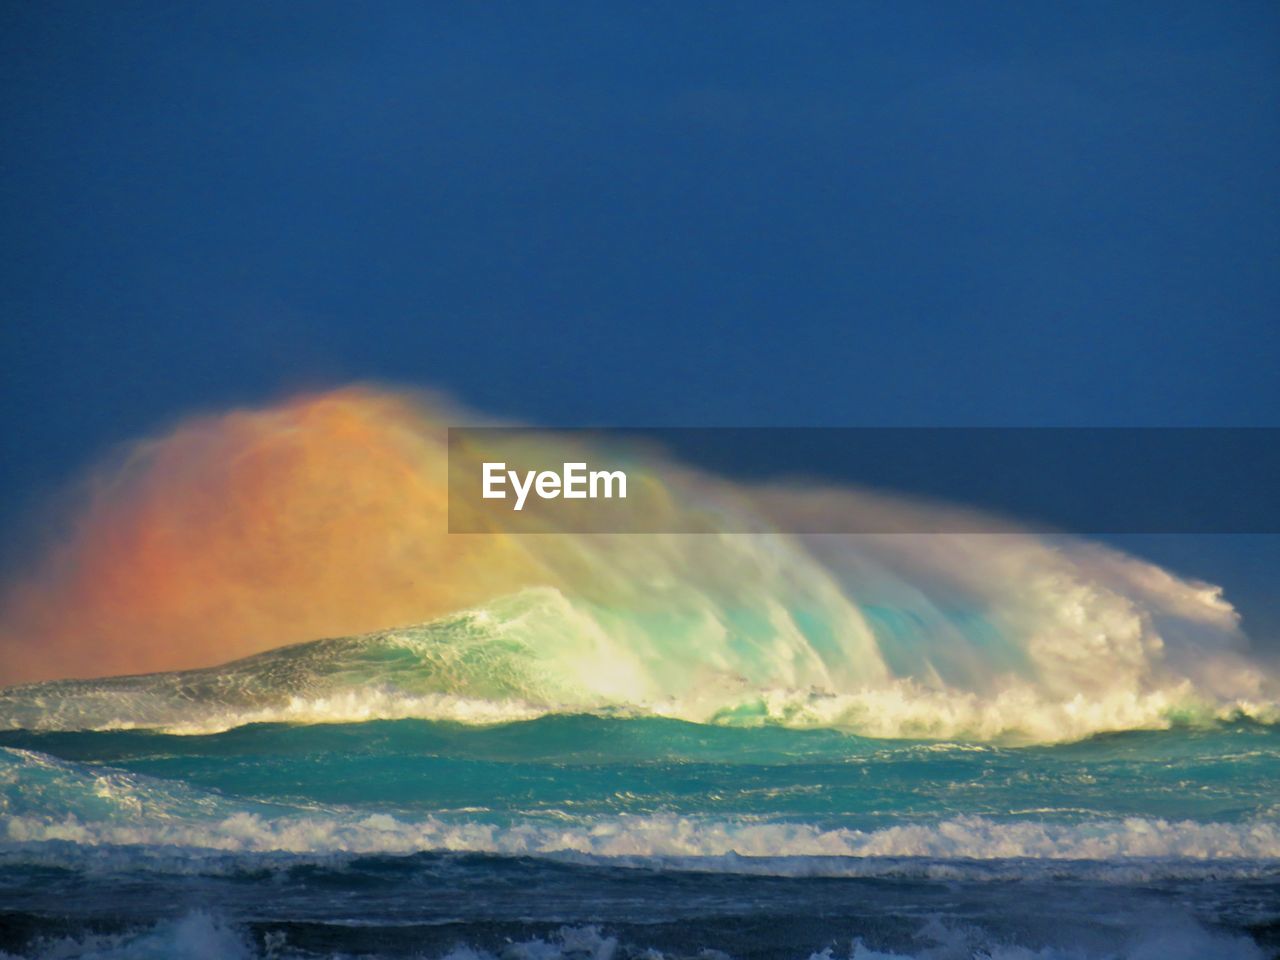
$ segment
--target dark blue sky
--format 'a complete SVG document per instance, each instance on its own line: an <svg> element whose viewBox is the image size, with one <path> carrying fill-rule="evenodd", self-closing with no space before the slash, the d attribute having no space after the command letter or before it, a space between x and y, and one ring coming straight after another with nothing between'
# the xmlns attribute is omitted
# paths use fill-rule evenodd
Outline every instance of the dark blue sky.
<svg viewBox="0 0 1280 960"><path fill-rule="evenodd" d="M0 286L2 521L107 447L193 410L269 398L294 388L370 378L443 387L484 410L548 423L739 425L1272 425L1280 423L1280 5L1269 3L498 4L57 3L4 3L0 15L0 90L3 114Z"/></svg>

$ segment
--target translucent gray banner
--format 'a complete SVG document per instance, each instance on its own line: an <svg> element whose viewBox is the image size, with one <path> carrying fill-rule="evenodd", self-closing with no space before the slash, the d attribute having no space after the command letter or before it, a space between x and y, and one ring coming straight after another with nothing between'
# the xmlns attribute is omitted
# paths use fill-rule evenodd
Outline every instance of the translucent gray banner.
<svg viewBox="0 0 1280 960"><path fill-rule="evenodd" d="M802 533L920 533L1024 530L1089 534L1150 533L1280 533L1280 428L703 428L545 429L484 427L449 430L449 523L451 532L716 533L767 530Z"/></svg>

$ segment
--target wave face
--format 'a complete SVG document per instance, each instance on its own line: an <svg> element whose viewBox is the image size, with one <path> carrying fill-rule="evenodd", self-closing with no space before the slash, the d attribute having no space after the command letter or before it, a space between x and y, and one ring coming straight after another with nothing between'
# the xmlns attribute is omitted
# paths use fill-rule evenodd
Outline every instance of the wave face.
<svg viewBox="0 0 1280 960"><path fill-rule="evenodd" d="M1227 646L1201 647L1201 659L1179 673L1165 641L1153 631L1154 615L1126 600L1092 615L1121 617L1121 625L1096 638L1089 682L1062 683L1063 651L1045 638L1002 631L1000 624L1015 613L1001 610L944 615L928 600L890 606L843 603L846 636L836 629L834 611L761 599L730 608L696 608L684 615L625 616L549 588L532 589L424 625L286 647L213 668L143 676L35 684L0 690L0 725L41 730L156 728L174 732L208 733L260 722L322 723L414 718L485 724L560 713L652 715L705 723L841 729L869 736L1062 741L1102 732L1244 716L1268 721L1276 716L1274 702L1259 695L1267 680ZM1084 597L1073 613L1076 634L1092 627ZM1126 630L1133 649L1116 652L1107 645ZM859 631L847 629L856 613Z"/></svg>

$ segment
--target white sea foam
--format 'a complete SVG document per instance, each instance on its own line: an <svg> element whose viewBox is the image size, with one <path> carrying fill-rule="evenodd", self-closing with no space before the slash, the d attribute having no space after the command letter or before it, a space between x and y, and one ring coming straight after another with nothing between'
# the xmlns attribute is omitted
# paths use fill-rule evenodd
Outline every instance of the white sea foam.
<svg viewBox="0 0 1280 960"><path fill-rule="evenodd" d="M1126 861L1183 860L1219 863L1229 860L1280 861L1280 823L1270 821L1235 824L1174 821L1140 817L1069 824L967 817L863 831L798 823L736 821L672 816L622 816L577 823L526 820L505 824L431 816L415 819L387 815L269 817L251 811L208 820L88 821L73 815L58 817L15 815L4 818L6 857L29 845L59 841L85 846L175 847L239 853L358 854L406 854L421 851L479 852L518 856L574 855L634 862L661 859L685 868L742 872L849 875L901 870L901 865L841 863L844 858L915 858L943 862L963 860Z"/></svg>
<svg viewBox="0 0 1280 960"><path fill-rule="evenodd" d="M39 730L83 729L102 730L153 729L179 735L208 735L259 723L343 724L382 720L416 719L485 725L525 721L556 714L593 713L614 716L649 716L735 726L780 725L798 729L837 728L868 737L1016 741L1052 743L1080 739L1100 732L1168 728L1175 723L1204 723L1243 717L1266 723L1278 722L1275 705L1244 700L1214 704L1200 700L1188 686L1139 694L1124 690L1094 701L1080 696L1060 701L1047 700L1028 687L1012 687L990 698L963 691L930 690L905 679L872 689L840 694L810 690L770 690L677 700L673 699L614 706L600 701L550 705L515 699L486 700L445 694L412 694L377 686L337 691L326 696L290 696L270 706L238 708L217 704L164 705L138 711L135 704L103 705L94 712L66 703L24 727Z"/></svg>

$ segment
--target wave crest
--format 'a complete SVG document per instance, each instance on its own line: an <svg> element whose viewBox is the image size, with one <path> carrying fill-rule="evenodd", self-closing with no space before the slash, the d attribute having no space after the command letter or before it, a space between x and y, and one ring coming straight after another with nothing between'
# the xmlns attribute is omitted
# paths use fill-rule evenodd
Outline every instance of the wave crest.
<svg viewBox="0 0 1280 960"><path fill-rule="evenodd" d="M1077 739L1097 733L1246 716L1269 723L1278 717L1274 700L1218 694L1186 677L1153 666L1137 681L1102 674L1088 688L1063 691L1057 683L1011 668L1000 675L948 680L937 667L904 677L882 670L839 673L844 662L791 630L766 657L719 622L645 624L572 600L552 588L538 588L416 627L294 645L212 668L130 677L48 682L0 690L0 727L42 730L156 728L175 733L212 733L251 723L340 723L413 718L488 725L551 714L588 712L666 717L701 723L837 728L867 736L1052 742ZM1224 653L1209 666L1239 666ZM802 654L818 666L797 667ZM1257 684L1243 683L1238 689L1256 693ZM987 651L989 668L999 652Z"/></svg>

